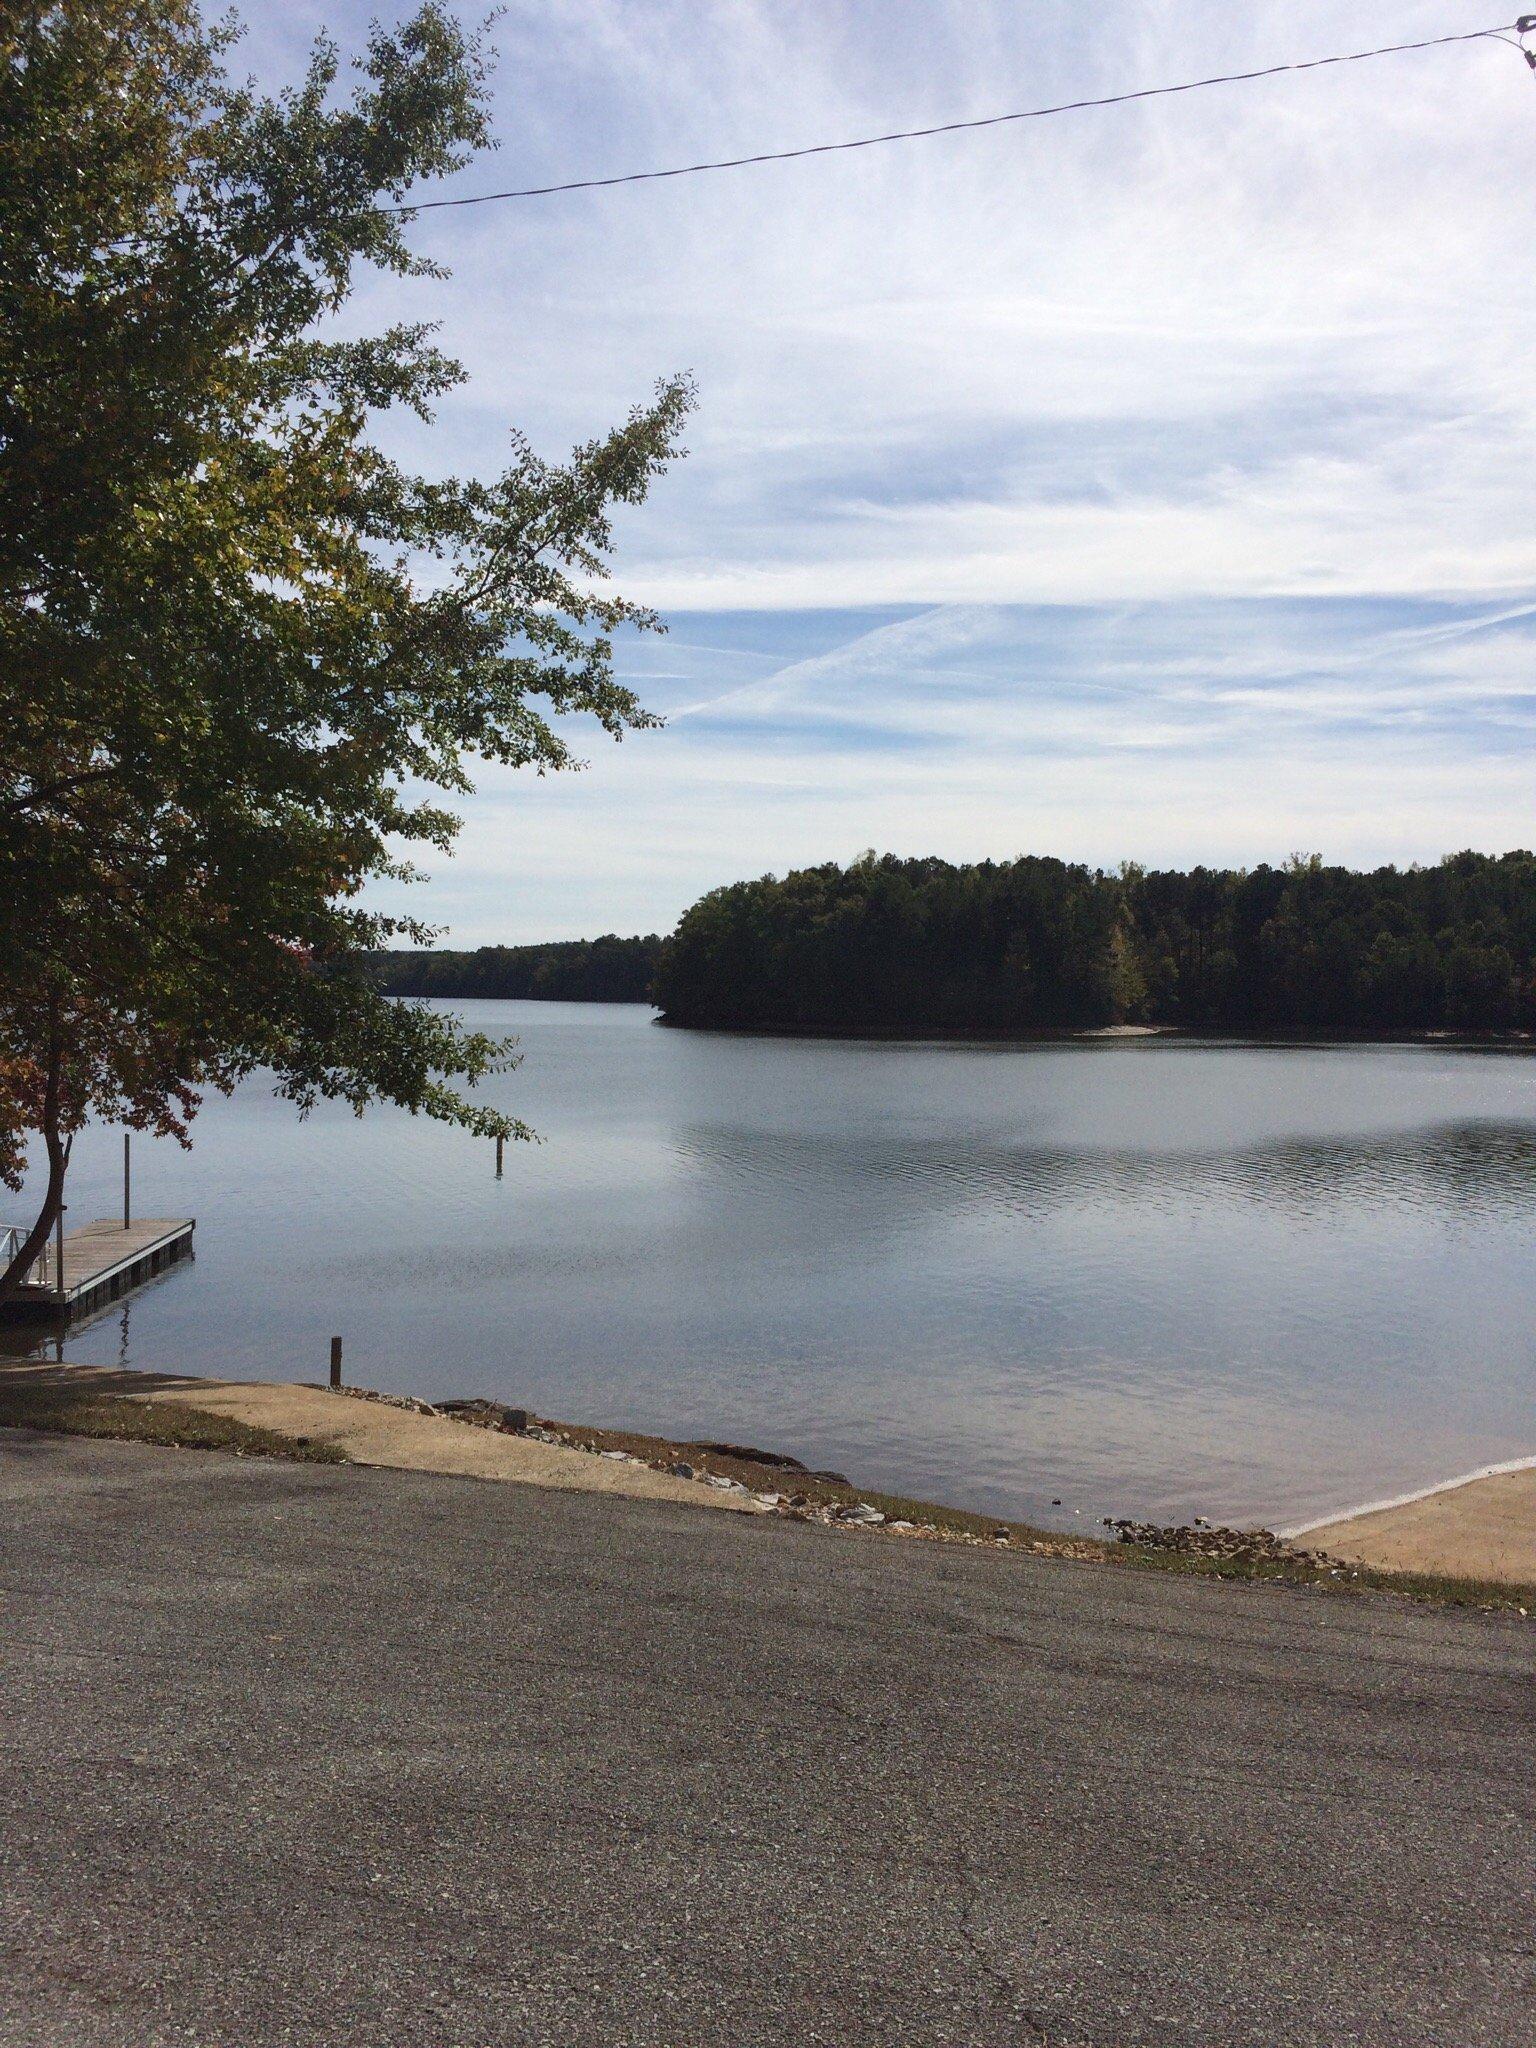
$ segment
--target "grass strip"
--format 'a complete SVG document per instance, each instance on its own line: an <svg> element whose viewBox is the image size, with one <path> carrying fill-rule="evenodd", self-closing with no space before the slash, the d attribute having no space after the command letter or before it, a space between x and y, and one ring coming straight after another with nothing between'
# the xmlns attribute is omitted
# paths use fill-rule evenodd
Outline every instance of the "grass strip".
<svg viewBox="0 0 1536 2048"><path fill-rule="evenodd" d="M1117 1543L1111 1547L1111 1562L1135 1568L1202 1577L1304 1587L1339 1593L1380 1592L1435 1605L1506 1611L1523 1617L1536 1612L1536 1586L1455 1575L1394 1571L1345 1560L1310 1558L1303 1552L1284 1560L1233 1559L1193 1555Z"/></svg>
<svg viewBox="0 0 1536 2048"><path fill-rule="evenodd" d="M330 1464L346 1463L345 1455L330 1443L291 1437L177 1403L148 1401L122 1396L28 1388L0 1388L0 1428L25 1428L45 1432Z"/></svg>

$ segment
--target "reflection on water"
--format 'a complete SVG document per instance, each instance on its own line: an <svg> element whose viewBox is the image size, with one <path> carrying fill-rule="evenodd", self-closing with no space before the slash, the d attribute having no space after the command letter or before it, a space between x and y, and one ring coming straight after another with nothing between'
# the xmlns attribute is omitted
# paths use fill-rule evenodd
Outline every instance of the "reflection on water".
<svg viewBox="0 0 1536 2048"><path fill-rule="evenodd" d="M1415 1048L1284 1049L1141 1043L1022 1048L757 1041L664 1031L634 1008L467 1005L475 1024L521 1035L525 1065L493 1086L548 1142L514 1151L498 1184L487 1148L403 1115L321 1112L305 1125L254 1085L204 1112L194 1153L141 1146L134 1179L145 1209L198 1215L198 1260L71 1339L70 1355L91 1361L320 1378L332 1330L344 1334L349 1376L427 1395L492 1392L552 1413L769 1443L880 1482L1062 1521L1114 1511L1295 1519L1536 1450L1536 1063L1527 1057ZM113 1211L114 1137L82 1138L69 1199L76 1218Z"/></svg>
<svg viewBox="0 0 1536 2048"><path fill-rule="evenodd" d="M700 1123L677 1133L677 1151L703 1174L739 1184L779 1176L838 1212L850 1183L889 1216L908 1207L1001 1208L1034 1217L1061 1208L1135 1203L1183 1209L1213 1201L1258 1200L1317 1221L1330 1205L1381 1204L1480 1213L1527 1207L1536 1188L1536 1124L1487 1121L1386 1134L1272 1141L1240 1149L1194 1151L996 1147L982 1137L958 1145L951 1139L851 1138L844 1134L773 1134Z"/></svg>

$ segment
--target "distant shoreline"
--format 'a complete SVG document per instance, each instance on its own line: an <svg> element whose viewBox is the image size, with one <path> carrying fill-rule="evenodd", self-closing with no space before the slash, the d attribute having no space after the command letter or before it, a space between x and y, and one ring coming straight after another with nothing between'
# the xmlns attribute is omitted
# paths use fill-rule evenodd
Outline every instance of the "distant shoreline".
<svg viewBox="0 0 1536 2048"><path fill-rule="evenodd" d="M651 1000L533 995L433 994L396 996L400 1000L445 1002L535 1002L548 1007L572 1006L649 1009L655 1023L669 1030L702 1035L836 1042L1016 1046L1169 1042L1194 1047L1271 1049L1381 1046L1443 1049L1536 1050L1536 1032L1522 1029L1484 1032L1440 1030L1396 1033L1364 1032L1291 1033L1223 1027L1206 1030L1170 1024L1126 1024L1079 1028L989 1029L974 1026L915 1028L869 1025L803 1027L766 1023L683 1022L670 1017Z"/></svg>
<svg viewBox="0 0 1536 2048"><path fill-rule="evenodd" d="M1284 1033L1217 1028L1206 1031L1177 1025L1119 1025L1095 1027L990 1030L978 1027L914 1029L868 1025L802 1027L764 1023L743 1024L680 1022L659 1011L655 1021L667 1029L737 1037L923 1044L1047 1045L1170 1042L1198 1047L1228 1046L1262 1048L1349 1046L1406 1046L1436 1048L1536 1049L1536 1033L1522 1030L1483 1033L1440 1030L1414 1033Z"/></svg>

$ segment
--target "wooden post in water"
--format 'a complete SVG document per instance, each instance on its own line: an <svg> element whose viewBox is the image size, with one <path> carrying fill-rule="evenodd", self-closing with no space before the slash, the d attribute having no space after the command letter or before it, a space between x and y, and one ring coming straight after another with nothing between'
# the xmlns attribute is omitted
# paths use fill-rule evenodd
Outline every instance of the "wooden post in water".
<svg viewBox="0 0 1536 2048"><path fill-rule="evenodd" d="M131 1185L130 1134L125 1130L123 1141L123 1226L126 1232L131 1226Z"/></svg>
<svg viewBox="0 0 1536 2048"><path fill-rule="evenodd" d="M342 1338L338 1335L331 1337L330 1350L330 1385L332 1389L340 1389L342 1385Z"/></svg>
<svg viewBox="0 0 1536 2048"><path fill-rule="evenodd" d="M504 1137L498 1133L495 1141L496 1155L495 1172L498 1179L503 1176Z"/></svg>

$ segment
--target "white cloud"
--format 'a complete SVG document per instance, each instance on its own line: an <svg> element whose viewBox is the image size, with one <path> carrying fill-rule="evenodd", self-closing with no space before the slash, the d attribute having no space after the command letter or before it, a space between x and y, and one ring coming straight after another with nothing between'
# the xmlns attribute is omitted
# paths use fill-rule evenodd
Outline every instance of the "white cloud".
<svg viewBox="0 0 1536 2048"><path fill-rule="evenodd" d="M1533 138L1530 75L1507 48L1489 43L793 164L420 217L415 240L457 266L458 284L370 285L368 310L436 313L473 379L445 408L436 440L444 458L493 461L498 427L515 420L554 444L602 425L666 370L695 366L704 389L693 458L625 528L625 580L668 605L1050 600L1282 588L1515 589L1535 582L1536 364L1526 343L1536 305L1521 175ZM1486 25L1474 0L1421 0L1369 21L1339 0L1179 0L1004 6L1001 0L516 0L497 29L500 152L459 177L469 191L794 144L1341 49ZM316 8L293 1L263 17L259 52L288 69Z"/></svg>
<svg viewBox="0 0 1536 2048"><path fill-rule="evenodd" d="M465 417L498 411L575 432L680 363L699 369L705 398L692 462L627 529L628 579L665 604L779 604L1050 599L1288 588L1516 589L1536 580L1530 517L1536 386L1524 336L1533 310L1517 164L1531 146L1529 73L1491 44L830 159L435 218L420 231L462 254L478 283L451 325L476 374ZM1336 4L1067 7L694 5L517 6L505 34L531 126L515 139L518 179L724 153L1360 44L1359 10ZM1482 25L1480 9L1435 4L1398 9L1393 36Z"/></svg>
<svg viewBox="0 0 1536 2048"><path fill-rule="evenodd" d="M681 617L674 640L633 663L676 724L614 753L594 742L589 777L544 785L492 776L430 901L468 937L661 924L708 883L878 844L965 857L1036 848L1097 859L1253 859L1304 844L1367 860L1527 840L1530 614L1536 567L1536 272L1527 259L1536 97L1515 53L1487 43L787 165L421 217L416 242L456 266L454 285L372 283L356 318L435 317L472 374L431 435L399 430L413 460L488 468L511 421L553 449L611 422L663 372L693 367L703 392L691 456L621 528L620 586L674 611L765 614L756 640L725 620ZM463 190L522 185L800 144L1487 25L1477 0L1407 0L1386 17L1337 0L1039 0L1027 10L998 0L515 0L498 27L500 153L461 175ZM251 53L270 74L290 72L313 19L355 40L366 10L290 0L260 15ZM883 616L804 622L814 608L886 607Z"/></svg>

